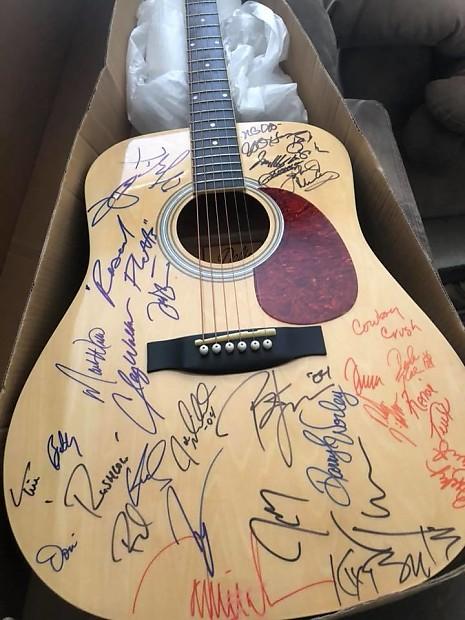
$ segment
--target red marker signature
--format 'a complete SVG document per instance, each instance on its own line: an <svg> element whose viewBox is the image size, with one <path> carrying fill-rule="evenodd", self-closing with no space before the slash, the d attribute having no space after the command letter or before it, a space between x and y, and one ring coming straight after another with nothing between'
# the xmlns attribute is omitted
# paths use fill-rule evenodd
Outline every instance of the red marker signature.
<svg viewBox="0 0 465 620"><path fill-rule="evenodd" d="M375 374L365 374L361 372L356 361L351 357L347 359L345 366L344 373L345 379L351 381L355 392L357 396L361 396L364 389L375 390L380 385L384 385L384 384L380 376Z"/></svg>
<svg viewBox="0 0 465 620"><path fill-rule="evenodd" d="M207 618L211 620L222 618L237 620L242 616L247 617L252 612L259 617L264 617L267 611L286 600L308 589L323 585L334 585L334 579L326 579L310 583L275 599L271 598L265 585L260 562L258 543L251 534L250 540L252 557L256 576L258 581L257 587L258 593L253 596L249 590L244 591L236 582L232 588L224 588L220 582L213 582L209 579L194 580L192 590L190 602L190 611L191 617Z"/></svg>
<svg viewBox="0 0 465 620"><path fill-rule="evenodd" d="M368 333L375 328L379 328L379 333L383 338L396 340L412 336L415 331L423 331L412 319L406 319L397 306L395 306L381 311L376 309L374 317L367 320L354 319L352 322L352 329L354 334L360 336ZM401 319L403 325L393 325L389 319ZM384 324L388 321L388 325Z"/></svg>
<svg viewBox="0 0 465 620"><path fill-rule="evenodd" d="M381 425L387 428L392 437L401 443L407 443L416 447L416 444L410 439L406 433L408 426L405 413L398 402L398 395L396 395L395 401L390 406L383 402L377 402L364 396L360 396L364 402L363 407L370 417Z"/></svg>
<svg viewBox="0 0 465 620"><path fill-rule="evenodd" d="M375 317L365 321L361 321L358 319L354 319L352 322L352 329L355 335L360 335L367 334L370 330L379 326L383 322L390 318L396 316L401 319L405 321L404 317L397 306L381 311L375 310Z"/></svg>
<svg viewBox="0 0 465 620"><path fill-rule="evenodd" d="M304 585L275 599L270 596L265 585L260 562L259 545L251 533L250 538L251 553L256 577L258 582L256 587L257 593L253 597L249 590L244 591L237 582L232 587L225 587L219 582L215 582L210 579L194 579L190 599L190 613L191 617L207 618L211 620L222 618L233 620L238 620L241 616L248 617L252 611L257 617L264 617L267 610L300 593L311 588L324 585L334 585L334 580L329 578ZM143 572L134 597L132 611L134 615L143 583L149 571L157 560L166 552L178 544L174 541L158 552L150 561ZM179 539L180 543L189 540L193 540L193 536L187 536Z"/></svg>

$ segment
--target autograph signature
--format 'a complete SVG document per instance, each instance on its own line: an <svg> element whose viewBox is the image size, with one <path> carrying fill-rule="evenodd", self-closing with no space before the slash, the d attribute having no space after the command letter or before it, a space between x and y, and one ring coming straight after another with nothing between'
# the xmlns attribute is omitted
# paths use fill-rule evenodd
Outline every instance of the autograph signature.
<svg viewBox="0 0 465 620"><path fill-rule="evenodd" d="M149 186L149 190L159 186L162 192L168 192L175 188L180 184L183 171L174 172L175 168L188 157L189 152L187 149L170 161L171 155L164 146L159 155L143 160L139 159L138 164L144 161L148 166L142 171L130 176L119 184L109 195L104 197L93 204L88 209L88 213L92 213L91 224L93 228L100 222L113 210L121 210L130 208L139 202L139 197L135 194L129 192L137 180L148 175L153 175L153 180Z"/></svg>

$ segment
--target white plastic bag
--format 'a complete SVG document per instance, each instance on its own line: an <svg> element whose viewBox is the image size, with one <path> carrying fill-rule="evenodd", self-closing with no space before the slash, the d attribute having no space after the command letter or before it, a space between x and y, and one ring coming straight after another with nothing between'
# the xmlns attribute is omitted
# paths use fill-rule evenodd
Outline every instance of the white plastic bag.
<svg viewBox="0 0 465 620"><path fill-rule="evenodd" d="M288 45L288 33L283 21L264 5L251 1L240 7L240 0L217 0L220 15L232 95L236 106L238 121L281 120L307 121L307 113L297 94L297 88L278 66L286 57ZM129 120L140 133L179 128L188 126L188 104L187 61L185 25L185 0L145 0L139 8L138 24L130 36L127 59L127 99Z"/></svg>

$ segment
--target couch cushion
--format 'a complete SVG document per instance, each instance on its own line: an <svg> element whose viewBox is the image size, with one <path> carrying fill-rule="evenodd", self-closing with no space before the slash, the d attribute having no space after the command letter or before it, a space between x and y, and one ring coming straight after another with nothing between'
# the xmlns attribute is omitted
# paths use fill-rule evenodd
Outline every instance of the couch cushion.
<svg viewBox="0 0 465 620"><path fill-rule="evenodd" d="M325 0L340 47L351 47L381 45L419 45L436 47L442 53L452 57L465 56L465 0Z"/></svg>
<svg viewBox="0 0 465 620"><path fill-rule="evenodd" d="M465 175L465 142L462 136L445 128L443 124L435 120L424 104L414 112L405 126L402 133L402 143L404 151L410 160L425 167L434 172L449 172L459 166Z"/></svg>
<svg viewBox="0 0 465 620"><path fill-rule="evenodd" d="M465 76L456 76L446 79L436 80L428 84L425 95L427 107L436 120L440 122L449 130L465 135Z"/></svg>
<svg viewBox="0 0 465 620"><path fill-rule="evenodd" d="M389 113L394 126L405 123L415 108L423 102L425 85L430 81L432 62L432 53L430 48L421 46L411 48L400 46L395 48L389 47L371 47L368 53L367 48L352 48L342 50L340 56L340 72L345 96L350 98L378 100L385 106Z"/></svg>

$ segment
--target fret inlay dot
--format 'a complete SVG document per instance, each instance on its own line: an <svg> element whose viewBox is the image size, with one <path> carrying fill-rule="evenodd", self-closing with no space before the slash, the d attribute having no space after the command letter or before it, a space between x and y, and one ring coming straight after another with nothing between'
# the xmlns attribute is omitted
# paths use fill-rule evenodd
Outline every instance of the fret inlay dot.
<svg viewBox="0 0 465 620"><path fill-rule="evenodd" d="M215 140L211 143L215 146L218 145L218 141L216 140Z"/></svg>
<svg viewBox="0 0 465 620"><path fill-rule="evenodd" d="M205 63L205 67L210 67L210 63Z"/></svg>
<svg viewBox="0 0 465 620"><path fill-rule="evenodd" d="M194 95L193 98L195 100L199 99L198 98L198 95Z"/></svg>
<svg viewBox="0 0 465 620"><path fill-rule="evenodd" d="M223 97L226 98L227 97L227 93L223 93Z"/></svg>
<svg viewBox="0 0 465 620"><path fill-rule="evenodd" d="M217 123L214 122L210 123L210 127L212 127L212 128L216 126L216 124Z"/></svg>
<svg viewBox="0 0 465 620"><path fill-rule="evenodd" d="M191 43L190 45L191 47L195 47L195 43Z"/></svg>

